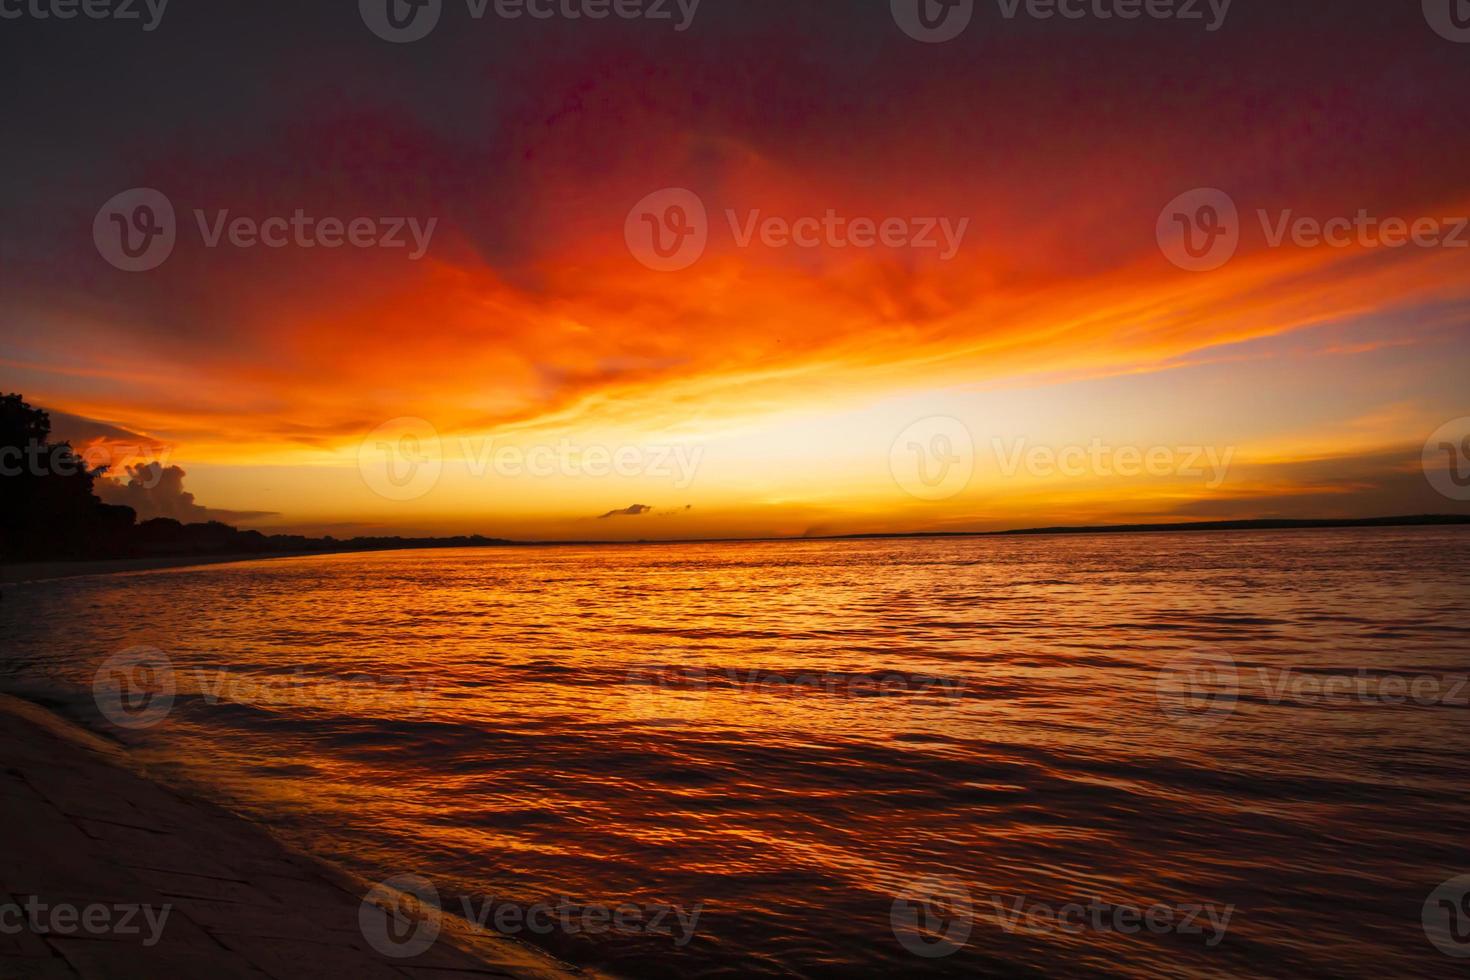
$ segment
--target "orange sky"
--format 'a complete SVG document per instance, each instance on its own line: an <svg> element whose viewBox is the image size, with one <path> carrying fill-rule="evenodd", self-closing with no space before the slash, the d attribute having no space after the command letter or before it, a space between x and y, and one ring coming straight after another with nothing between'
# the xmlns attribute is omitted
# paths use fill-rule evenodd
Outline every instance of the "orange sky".
<svg viewBox="0 0 1470 980"><path fill-rule="evenodd" d="M1430 432L1464 415L1470 249L1272 244L1258 214L1446 218L1470 213L1464 109L1425 94L1463 89L1468 61L1409 12L1338 24L1334 45L1301 46L1316 24L1244 14L1218 36L1066 32L1026 24L1014 37L920 46L878 20L834 27L809 12L779 24L718 12L687 37L630 37L630 28L560 25L569 42L530 52L512 38L442 42L431 54L367 48L358 37L286 57L316 82L268 109L243 103L238 79L220 75L211 112L174 94L134 133L96 132L96 158L38 169L6 244L25 285L4 295L3 386L58 413L58 430L86 444L103 436L184 469L196 502L242 524L334 533L477 533L525 538L640 538L957 529L1190 518L1464 512L1426 483L1418 459ZM412 216L437 225L421 261L392 249L206 248L193 213L288 217L298 207L317 217ZM741 245L726 216L819 216L966 221L953 259L932 248ZM179 212L179 246L159 269L129 274L105 264L88 236L97 207L126 187L159 188ZM1160 213L1175 196L1202 186L1226 189L1240 210L1240 249L1221 269L1190 273L1172 264L1155 235ZM671 186L693 190L708 211L709 247L688 269L666 273L641 266L624 236L630 208ZM955 452L946 485L916 483L914 446ZM407 490L379 478L406 451L438 477ZM603 449L633 462L626 474L589 474ZM546 476L511 470L524 453L553 461ZM1080 470L1045 466L1048 451L1087 460ZM1132 454L1154 454L1154 472L1128 473Z"/></svg>

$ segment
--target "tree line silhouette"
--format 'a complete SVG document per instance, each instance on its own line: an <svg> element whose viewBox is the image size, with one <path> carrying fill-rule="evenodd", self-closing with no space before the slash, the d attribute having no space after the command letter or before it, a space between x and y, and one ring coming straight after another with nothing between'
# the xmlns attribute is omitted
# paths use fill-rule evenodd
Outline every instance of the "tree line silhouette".
<svg viewBox="0 0 1470 980"><path fill-rule="evenodd" d="M133 507L104 504L95 493L95 482L105 474L107 467L89 467L66 441L51 443L51 422L48 412L28 405L20 394L0 394L0 561L26 561L343 551L435 547L479 547L512 543L480 536L441 538L365 537L340 540L332 537L314 538L298 535L269 535L253 530L241 530L221 522L184 523L170 518L139 519Z"/></svg>

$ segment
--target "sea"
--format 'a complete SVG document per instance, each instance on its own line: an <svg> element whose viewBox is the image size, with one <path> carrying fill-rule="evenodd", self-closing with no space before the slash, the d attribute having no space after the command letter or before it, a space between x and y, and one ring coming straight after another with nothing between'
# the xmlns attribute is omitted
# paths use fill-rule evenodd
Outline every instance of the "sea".
<svg viewBox="0 0 1470 980"><path fill-rule="evenodd" d="M427 882L440 909L600 975L634 977L856 976L1217 977L1447 976L1470 965L1470 528L1406 528L497 548L341 554L70 578L6 586L0 608L0 689L47 705L124 745L158 777L230 807L365 882Z"/></svg>

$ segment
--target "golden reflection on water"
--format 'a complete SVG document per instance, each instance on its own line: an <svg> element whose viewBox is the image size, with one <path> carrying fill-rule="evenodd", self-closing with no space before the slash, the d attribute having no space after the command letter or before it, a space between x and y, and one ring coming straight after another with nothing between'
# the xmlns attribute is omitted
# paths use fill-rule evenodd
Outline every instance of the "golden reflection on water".
<svg viewBox="0 0 1470 980"><path fill-rule="evenodd" d="M47 681L85 691L100 660L122 647L145 643L165 652L179 685L175 708L159 727L124 734L151 763L267 820L284 835L375 878L408 870L433 879L443 894L705 904L700 934L682 951L654 937L555 937L542 941L564 957L618 971L704 974L852 970L1206 975L1272 962L1293 973L1350 969L1364 958L1401 973L1435 964L1416 922L1423 895L1463 864L1465 708L1267 697L1273 672L1447 675L1468 667L1466 533L1418 528L1399 531L524 549L343 555L49 583L20 590L3 612L17 643L15 684ZM1059 903L1096 897L1119 902L1212 902L1240 907L1226 940L1211 949L1194 937L1005 929L1004 898ZM894 940L893 898L926 874L960 882L972 898L976 940L948 958L917 959ZM1200 656L1230 663L1229 703L1219 704L1220 677L1197 673Z"/></svg>

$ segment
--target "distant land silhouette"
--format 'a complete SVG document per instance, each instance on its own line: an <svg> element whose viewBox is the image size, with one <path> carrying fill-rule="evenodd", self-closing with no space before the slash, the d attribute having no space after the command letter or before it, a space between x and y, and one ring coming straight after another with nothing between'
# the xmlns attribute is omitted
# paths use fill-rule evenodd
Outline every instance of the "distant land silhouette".
<svg viewBox="0 0 1470 980"><path fill-rule="evenodd" d="M922 532L887 534L879 533L836 536L842 539L871 539L895 537L970 537L1072 534L1122 534L1199 531L1265 530L1331 528L1429 526L1470 524L1470 515L1435 515L1431 514L1350 519L1287 519L1273 518L1226 520L1194 522L1079 526L1061 526L991 531L963 532Z"/></svg>
<svg viewBox="0 0 1470 980"><path fill-rule="evenodd" d="M51 425L48 413L28 405L19 394L0 395L0 462L5 468L0 478L0 561L11 562L267 555L436 548L672 543L676 541L518 541L477 535L421 538L389 536L343 538L274 534L236 528L221 522L183 523L168 517L139 521L132 507L104 504L94 492L94 484L107 468L88 469L67 442L50 443ZM874 533L783 538L685 539L709 542L772 540L871 540L876 539L984 537L1054 534L1115 534L1206 531L1228 531L1470 524L1470 515L1420 515L1358 519L1270 519L1038 528L992 531ZM22 466L14 473L17 451L22 459L41 457L49 464L34 471Z"/></svg>
<svg viewBox="0 0 1470 980"><path fill-rule="evenodd" d="M94 492L94 484L106 468L89 469L67 442L50 443L51 423L47 412L28 405L19 394L0 395L0 540L0 559L7 562L268 554L494 546L513 543L479 536L420 538L389 537L313 538L300 535L267 535L258 531L238 529L222 522L184 523L166 517L138 522L134 508L103 503ZM46 465L32 469L23 461L38 458Z"/></svg>

